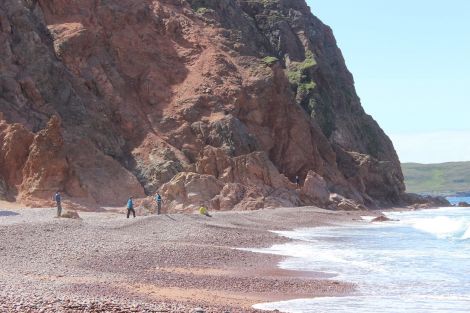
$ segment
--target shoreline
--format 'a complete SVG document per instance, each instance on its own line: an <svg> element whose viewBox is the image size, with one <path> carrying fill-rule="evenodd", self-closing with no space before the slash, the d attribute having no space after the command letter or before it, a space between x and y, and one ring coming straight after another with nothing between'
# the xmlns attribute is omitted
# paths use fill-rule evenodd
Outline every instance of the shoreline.
<svg viewBox="0 0 470 313"><path fill-rule="evenodd" d="M175 214L139 217L127 220L123 214L111 212L80 212L81 220L53 219L54 209L9 209L18 215L0 216L0 235L5 239L0 245L0 262L5 265L0 282L0 309L7 311L22 304L24 309L32 310L46 308L45 312L53 312L57 309L71 310L63 305L72 302L74 308L90 307L90 312L98 312L101 305L123 311L136 301L141 305L135 308L136 312L155 312L163 310L170 312L188 312L194 308L201 307L207 312L261 312L250 307L254 304L304 298L351 295L354 291L354 285L320 273L280 269L276 266L285 257L244 251L235 248L263 248L292 240L273 233L269 230L289 230L305 227L334 226L357 223L361 215L379 215L381 211L329 211L312 207L302 207L233 212L213 212L211 218L194 214ZM45 298L37 299L34 294L46 293ZM29 262L21 262L26 257Z"/></svg>

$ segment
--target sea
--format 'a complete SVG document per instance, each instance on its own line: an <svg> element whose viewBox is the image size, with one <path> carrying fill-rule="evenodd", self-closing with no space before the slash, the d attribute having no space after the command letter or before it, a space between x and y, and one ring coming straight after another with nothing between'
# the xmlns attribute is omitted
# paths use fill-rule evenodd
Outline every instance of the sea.
<svg viewBox="0 0 470 313"><path fill-rule="evenodd" d="M352 282L357 285L357 290L354 294L342 297L325 297L258 304L253 307L257 309L297 313L324 312L344 312L397 313L470 312L470 208L447 207L419 211L389 212L383 213L388 217L397 221L336 227L306 228L289 231L278 231L279 235L288 237L295 240L285 244L275 245L267 249L255 249L250 251L287 256L278 266L284 269L321 272L331 274L331 279ZM370 221L373 217L363 216L364 221ZM462 198L457 201L466 201L470 203L470 198Z"/></svg>
<svg viewBox="0 0 470 313"><path fill-rule="evenodd" d="M455 197L446 197L446 198L452 205L456 205L460 202L465 202L470 203L470 197L457 197L453 196Z"/></svg>

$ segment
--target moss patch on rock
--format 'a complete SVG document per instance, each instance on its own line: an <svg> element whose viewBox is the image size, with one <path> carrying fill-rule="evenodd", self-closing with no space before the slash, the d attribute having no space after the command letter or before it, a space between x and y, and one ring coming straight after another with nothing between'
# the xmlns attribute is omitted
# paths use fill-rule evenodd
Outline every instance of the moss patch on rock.
<svg viewBox="0 0 470 313"><path fill-rule="evenodd" d="M279 60L278 58L271 56L267 56L266 58L265 56L262 60L263 63L268 66L272 66L278 62Z"/></svg>
<svg viewBox="0 0 470 313"><path fill-rule="evenodd" d="M215 11L214 10L204 7L199 7L194 10L197 14L203 15L207 13L211 13Z"/></svg>
<svg viewBox="0 0 470 313"><path fill-rule="evenodd" d="M314 87L311 83L315 84L309 78L308 71L314 67L317 63L312 52L307 50L306 57L303 62L291 62L287 69L287 76L290 82L294 87L298 87L302 83L306 83Z"/></svg>
<svg viewBox="0 0 470 313"><path fill-rule="evenodd" d="M307 94L314 90L316 86L316 83L312 81L307 81L309 82L301 83L298 86L298 93L305 94Z"/></svg>

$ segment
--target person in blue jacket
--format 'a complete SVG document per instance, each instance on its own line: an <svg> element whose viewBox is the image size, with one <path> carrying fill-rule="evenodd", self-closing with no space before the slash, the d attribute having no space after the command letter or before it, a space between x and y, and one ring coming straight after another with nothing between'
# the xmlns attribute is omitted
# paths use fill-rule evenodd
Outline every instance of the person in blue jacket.
<svg viewBox="0 0 470 313"><path fill-rule="evenodd" d="M157 204L157 215L159 215L161 211L161 206L163 201L161 196L158 192L155 197L155 200Z"/></svg>
<svg viewBox="0 0 470 313"><path fill-rule="evenodd" d="M133 214L134 219L136 216L135 210L134 209L133 198L132 196L130 197L129 198L127 202L127 218L129 218L131 211Z"/></svg>
<svg viewBox="0 0 470 313"><path fill-rule="evenodd" d="M57 209L57 217L61 217L61 213L62 209L61 204L61 195L59 191L57 191L54 196L54 199L56 203Z"/></svg>

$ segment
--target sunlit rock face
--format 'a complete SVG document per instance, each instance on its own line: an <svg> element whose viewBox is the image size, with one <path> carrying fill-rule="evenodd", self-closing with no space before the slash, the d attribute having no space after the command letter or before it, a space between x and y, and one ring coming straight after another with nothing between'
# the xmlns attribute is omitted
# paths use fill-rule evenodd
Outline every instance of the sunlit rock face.
<svg viewBox="0 0 470 313"><path fill-rule="evenodd" d="M400 202L404 187L399 161L391 142L373 119L365 113L355 92L353 79L346 67L331 30L311 13L304 0L237 1L233 0L143 0L97 1L50 0L28 1L4 0L0 5L0 107L2 113L0 125L0 197L19 200L31 205L49 202L54 191L60 190L73 202L97 206L122 205L129 196L140 197L151 196L159 189L167 200L166 211L184 211L203 205L219 210L246 209L280 206L317 205L334 208L348 200L351 205L372 207ZM304 187L295 185L296 175L301 183Z"/></svg>

